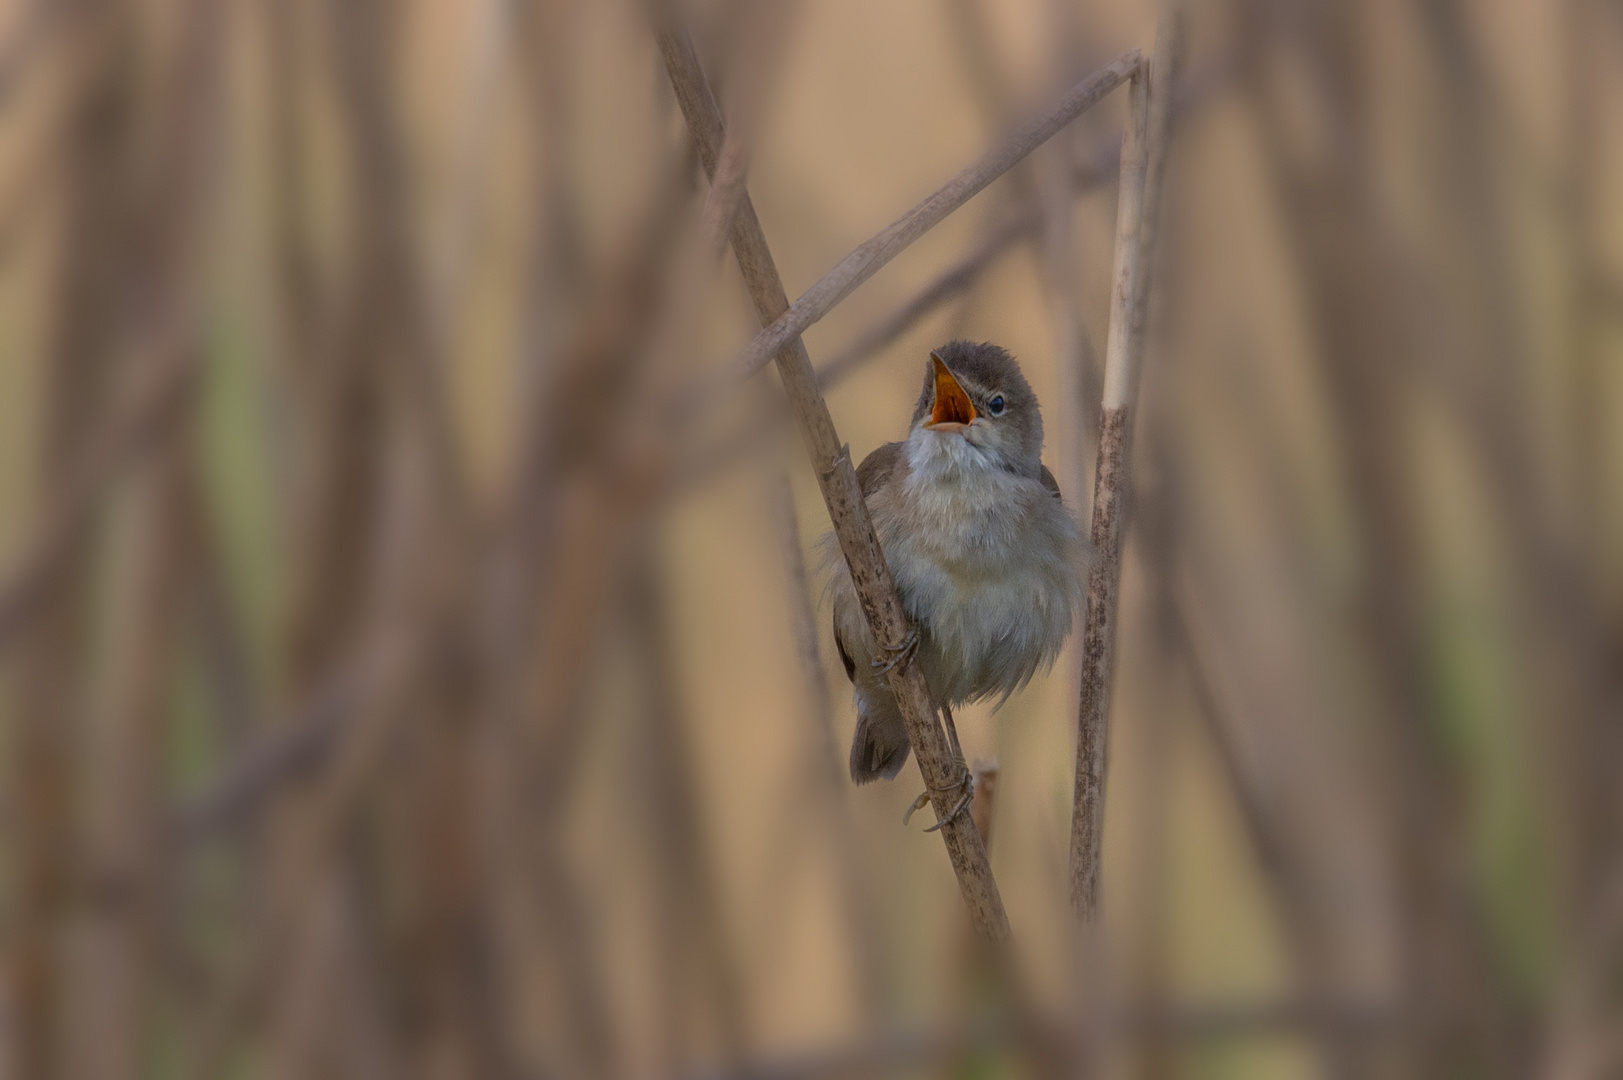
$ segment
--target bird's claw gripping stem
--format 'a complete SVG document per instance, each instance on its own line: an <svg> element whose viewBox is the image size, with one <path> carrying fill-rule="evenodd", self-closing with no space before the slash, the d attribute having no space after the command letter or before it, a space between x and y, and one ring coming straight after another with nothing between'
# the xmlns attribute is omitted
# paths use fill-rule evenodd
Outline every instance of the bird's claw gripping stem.
<svg viewBox="0 0 1623 1080"><path fill-rule="evenodd" d="M972 802L974 790L974 777L966 768L962 774L960 783L963 789L963 794L958 802L948 814L937 821L934 825L927 827L924 831L928 833L940 830L950 821L956 818L968 810Z"/></svg>
<svg viewBox="0 0 1623 1080"><path fill-rule="evenodd" d="M947 823L965 812L971 806L974 790L974 775L964 768L956 785L963 789L963 794L950 812L941 818L933 825L925 829L926 833L937 831L944 827ZM910 806L904 814L902 825L906 825L914 813L929 803L931 794L927 788Z"/></svg>
<svg viewBox="0 0 1623 1080"><path fill-rule="evenodd" d="M916 652L919 644L917 629L911 626L901 644L893 648L882 645L878 647L879 656L870 661L872 668L881 676L887 674L897 666L913 656Z"/></svg>

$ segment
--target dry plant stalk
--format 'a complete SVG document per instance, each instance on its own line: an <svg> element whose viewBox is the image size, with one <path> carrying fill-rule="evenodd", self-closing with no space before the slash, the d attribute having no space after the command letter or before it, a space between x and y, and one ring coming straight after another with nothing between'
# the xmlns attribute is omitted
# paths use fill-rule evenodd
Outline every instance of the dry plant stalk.
<svg viewBox="0 0 1623 1080"><path fill-rule="evenodd" d="M1161 9L1153 61L1136 69L1129 89L1129 118L1123 139L1112 299L1090 536L1098 557L1089 574L1084 634L1069 872L1070 903L1085 920L1097 915L1107 753L1109 693L1113 665L1125 511L1130 476L1132 416L1144 351L1152 252L1170 129L1171 108L1181 47L1182 15L1176 4L1168 3Z"/></svg>

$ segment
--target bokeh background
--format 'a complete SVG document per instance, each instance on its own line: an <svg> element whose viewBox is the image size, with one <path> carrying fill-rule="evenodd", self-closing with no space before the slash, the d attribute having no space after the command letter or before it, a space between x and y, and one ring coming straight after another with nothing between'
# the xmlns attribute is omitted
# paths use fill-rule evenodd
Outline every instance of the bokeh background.
<svg viewBox="0 0 1623 1080"><path fill-rule="evenodd" d="M1213 1077L1609 1077L1623 1071L1623 6L1609 0L1217 0L1192 6L1135 448L1109 775L1102 922L1080 946L1063 896L1077 706L1076 649L996 713L972 707L957 721L971 758L997 760L991 858L1015 931L1013 975L993 980L977 957L940 839L900 822L919 775L857 789L843 775L853 716L816 574L827 516L770 371L745 385L714 379L756 329L735 266L705 250L702 182L654 40L655 19L684 21L729 116L752 135L748 185L791 297L1074 81L1155 34L1152 0L819 0L799 5L621 0L3 0L0 21L0 1064L4 1077L642 1078L894 1075ZM856 456L903 434L930 347L960 335L1012 349L1045 404L1049 462L1081 521L1089 514L1124 98L1116 93L935 229L807 333L837 426Z"/></svg>

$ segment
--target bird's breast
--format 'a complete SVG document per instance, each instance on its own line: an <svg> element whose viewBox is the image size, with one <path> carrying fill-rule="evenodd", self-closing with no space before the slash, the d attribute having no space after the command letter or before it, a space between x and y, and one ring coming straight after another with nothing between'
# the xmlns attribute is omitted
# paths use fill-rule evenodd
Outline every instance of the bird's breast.
<svg viewBox="0 0 1623 1080"><path fill-rule="evenodd" d="M926 647L920 655L933 690L950 700L958 701L1012 691L1053 660L1069 630L1079 593L1078 530L1063 506L1037 481L1000 470L994 475L957 476L949 480L909 477L886 512L876 515L882 545L909 615L925 630Z"/></svg>

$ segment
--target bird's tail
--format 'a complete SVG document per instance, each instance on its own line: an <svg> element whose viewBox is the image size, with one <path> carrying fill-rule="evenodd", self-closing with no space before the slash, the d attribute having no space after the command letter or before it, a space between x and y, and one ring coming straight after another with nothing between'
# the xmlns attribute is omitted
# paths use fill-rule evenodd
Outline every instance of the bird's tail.
<svg viewBox="0 0 1623 1080"><path fill-rule="evenodd" d="M884 693L882 701L874 701L858 694L858 720L850 754L850 773L853 781L862 784L878 779L893 779L900 771L908 756L910 748L902 718L892 698Z"/></svg>

